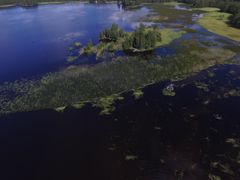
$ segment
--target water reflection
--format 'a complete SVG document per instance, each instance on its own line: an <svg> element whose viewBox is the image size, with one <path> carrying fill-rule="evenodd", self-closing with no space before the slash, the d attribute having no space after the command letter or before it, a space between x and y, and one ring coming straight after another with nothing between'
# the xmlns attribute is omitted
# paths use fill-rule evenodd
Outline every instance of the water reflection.
<svg viewBox="0 0 240 180"><path fill-rule="evenodd" d="M18 7L0 10L0 23L4 28L0 28L0 63L2 64L0 67L0 82L41 75L47 72L54 71L66 66L66 56L68 56L68 49L74 42L79 41L84 45L91 39L96 43L98 39L99 32L113 23L117 23L124 29L129 31L133 29L132 23L141 16L144 16L147 12L146 8L139 9L134 11L124 11L118 8L117 4L94 5L81 3L67 3L65 4L47 5L39 6L32 8L24 8Z"/></svg>

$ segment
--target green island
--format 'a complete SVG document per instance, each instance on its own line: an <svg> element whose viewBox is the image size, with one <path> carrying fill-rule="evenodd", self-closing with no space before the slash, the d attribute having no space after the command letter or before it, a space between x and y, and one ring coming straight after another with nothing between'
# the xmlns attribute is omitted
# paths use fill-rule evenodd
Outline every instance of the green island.
<svg viewBox="0 0 240 180"><path fill-rule="evenodd" d="M121 51L121 50L125 51L134 52L142 52L151 51L158 47L170 44L174 40L181 37L185 32L183 31L176 31L173 29L166 28L162 29L156 26L151 27L147 27L142 24L133 32L125 32L119 28L117 24L113 24L110 29L106 29L100 33L99 38L99 44L94 46L91 40L87 45L80 50L80 54L97 54L98 57L104 53L102 52L108 51L112 52L117 51Z"/></svg>

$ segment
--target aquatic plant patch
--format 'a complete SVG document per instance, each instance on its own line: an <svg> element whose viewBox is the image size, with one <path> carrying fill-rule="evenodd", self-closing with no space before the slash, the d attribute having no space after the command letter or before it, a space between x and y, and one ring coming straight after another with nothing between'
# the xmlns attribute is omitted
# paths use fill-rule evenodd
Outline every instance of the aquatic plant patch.
<svg viewBox="0 0 240 180"><path fill-rule="evenodd" d="M235 55L235 53L226 49L209 49L203 49L206 55L202 56L202 52L192 51L179 54L173 57L157 58L153 61L147 61L138 57L126 57L118 58L113 61L101 63L94 66L71 66L68 68L59 72L46 75L39 82L25 82L26 85L18 87L17 89L11 88L16 86L15 83L9 83L6 93L12 91L13 93L22 92L21 94L13 98L6 96L2 97L0 107L2 113L37 110L37 109L56 108L61 112L67 106L74 106L81 107L81 102L90 101L106 110L103 112L107 114L115 109L110 106L116 100L120 99L110 95L116 94L133 89L138 89L147 85L155 83L160 81L167 80L184 78L189 76L193 73L197 72L219 63L225 63ZM139 91L135 91L136 98L141 97L142 93ZM4 89L2 85L0 89ZM80 104L79 106L75 104Z"/></svg>

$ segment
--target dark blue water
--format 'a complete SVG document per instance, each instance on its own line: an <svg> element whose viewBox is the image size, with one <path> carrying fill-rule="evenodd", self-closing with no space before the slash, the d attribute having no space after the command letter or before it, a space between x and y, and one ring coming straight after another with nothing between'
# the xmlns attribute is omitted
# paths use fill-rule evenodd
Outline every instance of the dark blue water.
<svg viewBox="0 0 240 180"><path fill-rule="evenodd" d="M93 107L89 104L80 110L69 108L63 113L59 113L53 110L44 110L33 112L25 112L12 114L0 117L0 162L1 168L0 179L7 180L70 180L97 180L175 180L179 179L188 180L207 180L210 173L220 176L222 180L236 180L240 178L239 163L236 163L240 147L225 142L229 138L234 138L238 142L240 136L239 111L240 97L226 97L227 92L240 86L240 66L228 65L224 66L220 65L211 68L185 80L175 83L176 97L162 96L162 89L167 86L168 82L159 83L145 87L143 97L137 100L132 96L132 92L123 93L124 101L115 102L116 109L110 116L99 116L100 109ZM208 84L210 90L206 92L194 85L195 81ZM130 154L138 157L134 160L125 160ZM231 170L233 174L226 173L225 169L221 168L221 165ZM218 162L220 167L212 168L212 162ZM211 72L216 75L210 78L207 72ZM236 73L229 73L230 69Z"/></svg>
<svg viewBox="0 0 240 180"><path fill-rule="evenodd" d="M0 10L0 82L19 79L18 78L35 77L44 73L58 70L66 65L66 56L68 56L68 49L74 42L79 41L86 44L90 38L96 43L97 41L99 32L113 23L117 23L121 27L126 30L132 30L138 23L136 22L138 18L147 14L148 10L144 8L134 11L124 11L117 6L117 4L95 5L79 3L67 3L69 4L51 5L44 5L32 8L26 8L18 7Z"/></svg>

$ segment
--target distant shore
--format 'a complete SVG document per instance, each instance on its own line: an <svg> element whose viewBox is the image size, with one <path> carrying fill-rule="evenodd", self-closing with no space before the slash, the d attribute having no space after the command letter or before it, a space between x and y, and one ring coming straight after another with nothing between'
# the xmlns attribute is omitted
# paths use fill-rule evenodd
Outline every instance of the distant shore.
<svg viewBox="0 0 240 180"><path fill-rule="evenodd" d="M31 7L39 5L45 5L58 4L73 3L77 3L75 2L82 3L88 3L88 1L58 1L56 2L52 1L54 2L48 1L50 2L40 2L35 5L31 5L27 6L26 4L26 6L22 5L19 5L15 3L14 4L10 4L0 5L0 9L15 7Z"/></svg>
<svg viewBox="0 0 240 180"><path fill-rule="evenodd" d="M0 9L15 7L31 7L39 5L45 5L58 4L73 3L87 3L92 4L88 2L90 1L56 1L58 2L52 1L52 2L50 1L48 2L40 2L36 4L32 5L19 5L15 3L14 4L10 4L0 5ZM118 1L109 1L105 2L105 4L117 3L116 2Z"/></svg>
<svg viewBox="0 0 240 180"><path fill-rule="evenodd" d="M0 5L0 8L8 8L17 6L17 4L8 4L4 5Z"/></svg>

